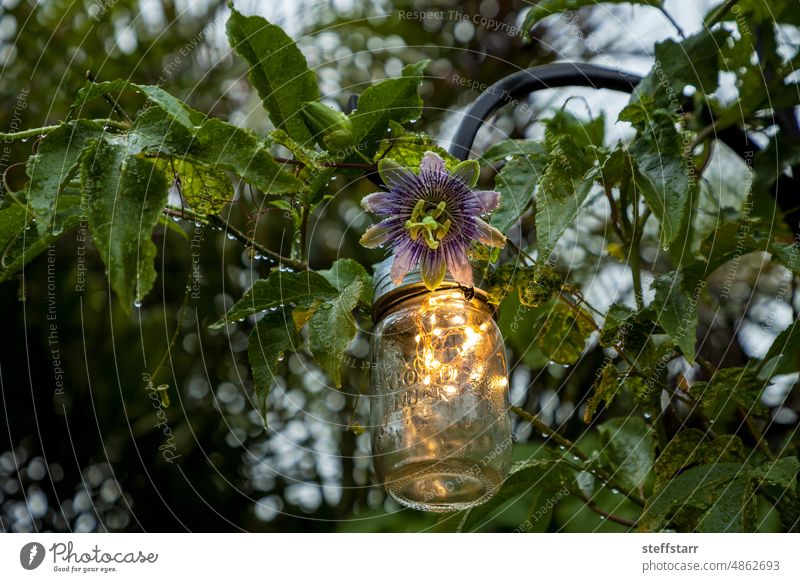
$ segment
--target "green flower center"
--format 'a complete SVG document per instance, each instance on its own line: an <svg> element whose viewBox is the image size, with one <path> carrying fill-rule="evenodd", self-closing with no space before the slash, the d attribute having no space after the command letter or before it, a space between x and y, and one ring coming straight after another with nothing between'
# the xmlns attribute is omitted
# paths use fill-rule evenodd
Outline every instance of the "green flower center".
<svg viewBox="0 0 800 582"><path fill-rule="evenodd" d="M405 227L409 232L412 240L417 241L421 234L425 243L433 250L438 249L440 242L448 232L451 226L451 220L448 218L441 222L439 220L445 212L446 206L446 202L442 201L434 207L430 206L425 200L419 200L413 209L411 218L405 222Z"/></svg>

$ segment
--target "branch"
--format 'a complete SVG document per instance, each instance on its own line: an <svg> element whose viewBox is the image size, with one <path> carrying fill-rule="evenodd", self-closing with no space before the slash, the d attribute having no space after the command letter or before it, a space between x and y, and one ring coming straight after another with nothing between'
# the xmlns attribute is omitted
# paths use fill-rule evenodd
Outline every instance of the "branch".
<svg viewBox="0 0 800 582"><path fill-rule="evenodd" d="M711 17L705 24L707 28L711 28L711 27L719 22L731 9L739 0L726 0L724 4L720 5Z"/></svg>
<svg viewBox="0 0 800 582"><path fill-rule="evenodd" d="M8 142L19 141L25 141L31 138L40 138L57 129L63 126L63 123L56 125L52 125L35 128L18 132L8 133L0 132L0 141ZM117 129L125 130L130 129L129 124L110 119L93 119L89 121L108 127L113 127Z"/></svg>
<svg viewBox="0 0 800 582"><path fill-rule="evenodd" d="M107 92L102 94L104 100L112 106L112 110L125 119L128 123L132 123L132 119L123 108L119 105L118 100L113 98ZM98 84L95 74L90 70L86 70L86 77L91 83Z"/></svg>
<svg viewBox="0 0 800 582"><path fill-rule="evenodd" d="M588 508L604 518L621 525L631 528L636 527L637 521L621 517L608 512L603 509L594 501L582 494L581 498Z"/></svg>
<svg viewBox="0 0 800 582"><path fill-rule="evenodd" d="M656 6L659 10L671 24L675 29L681 38L682 39L686 39L685 33L677 22L668 11L664 8L662 4Z"/></svg>
<svg viewBox="0 0 800 582"><path fill-rule="evenodd" d="M555 442L586 463L591 463L592 459L577 447L575 443L564 437L533 415L521 408L513 405L509 409L520 417L528 422L537 430L546 435ZM609 473L605 469L597 465L594 468L598 477L614 488L618 489L621 492L629 499L640 506L644 507L645 503L643 499L619 485Z"/></svg>
<svg viewBox="0 0 800 582"><path fill-rule="evenodd" d="M278 263L282 264L295 270L306 270L308 267L307 263L283 256L276 252L265 247L256 241L251 239L231 224L220 217L215 215L209 215L207 216L196 213L188 209L165 208L162 212L168 216L172 216L191 221L197 221L208 224L214 224L246 246L250 246L260 254L268 257Z"/></svg>
<svg viewBox="0 0 800 582"><path fill-rule="evenodd" d="M607 187L604 187L605 194L609 202L611 214L611 220L615 231L623 244L627 243L627 239L622 230L618 210L612 194L611 188Z"/></svg>
<svg viewBox="0 0 800 582"><path fill-rule="evenodd" d="M633 223L634 232L632 234L630 243L629 264L632 271L632 276L636 306L638 310L644 309L644 303L640 264L640 246L645 224L651 211L648 206L639 218L638 209L638 196L636 196L633 203L634 220Z"/></svg>

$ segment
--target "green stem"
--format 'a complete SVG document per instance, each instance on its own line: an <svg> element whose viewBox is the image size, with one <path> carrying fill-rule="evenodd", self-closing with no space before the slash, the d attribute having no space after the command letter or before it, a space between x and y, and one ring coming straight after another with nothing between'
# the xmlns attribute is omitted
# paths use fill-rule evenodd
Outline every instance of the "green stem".
<svg viewBox="0 0 800 582"><path fill-rule="evenodd" d="M22 140L26 140L33 137L37 138L42 136L61 127L60 123L59 125L52 125L11 133L0 133L0 140L7 142Z"/></svg>
<svg viewBox="0 0 800 582"><path fill-rule="evenodd" d="M748 430L756 442L759 449L771 460L775 460L775 456L771 450L763 434L754 421L743 407L739 406L738 408L743 417Z"/></svg>
<svg viewBox="0 0 800 582"><path fill-rule="evenodd" d="M171 337L165 352L151 376L151 380L154 384L160 370L166 361L171 351L180 332L187 307L191 288L191 272L187 283L182 305L177 324L175 329Z"/></svg>
<svg viewBox="0 0 800 582"><path fill-rule="evenodd" d="M627 239L623 231L619 216L617 205L613 197L611 188L607 187L604 190L609 203L612 223L614 229L623 245L627 243Z"/></svg>
<svg viewBox="0 0 800 582"><path fill-rule="evenodd" d="M640 220L638 209L638 197L634 197L633 206L633 221L634 231L632 234L630 244L629 263L632 273L633 285L636 305L638 310L644 309L644 305L640 261L640 245L645 223L649 215L649 208L644 211Z"/></svg>
<svg viewBox="0 0 800 582"><path fill-rule="evenodd" d="M572 454L586 463L591 463L592 459L577 447L575 443L564 437L537 418L523 409L512 405L509 409L520 417L528 422L536 429L559 445L562 446ZM594 466L596 475L610 486L620 491L629 499L640 506L644 507L645 503L643 499L619 485L609 473L605 469L600 466Z"/></svg>
<svg viewBox="0 0 800 582"><path fill-rule="evenodd" d="M684 39L686 38L685 32L683 30L677 22L668 11L664 7L662 3L656 6L659 10L676 30L681 38Z"/></svg>
<svg viewBox="0 0 800 582"><path fill-rule="evenodd" d="M665 426L663 420L664 415L662 411L662 413L655 416L653 424L656 433L656 437L659 448L662 452L665 450L669 442Z"/></svg>
<svg viewBox="0 0 800 582"><path fill-rule="evenodd" d="M104 100L112 107L112 110L125 119L128 123L132 123L132 119L122 107L117 100L107 93L102 94ZM95 74L90 70L86 70L86 78L92 83L98 83ZM70 109L70 114L72 113L72 109Z"/></svg>
<svg viewBox="0 0 800 582"><path fill-rule="evenodd" d="M301 215L299 249L299 257L301 261L307 262L308 245L307 236L308 226L310 215L310 205L306 202L303 206Z"/></svg>
<svg viewBox="0 0 800 582"><path fill-rule="evenodd" d="M708 20L705 24L707 28L710 28L719 22L732 8L739 0L726 0L723 4L718 7L714 13Z"/></svg>
<svg viewBox="0 0 800 582"><path fill-rule="evenodd" d="M35 128L18 132L8 133L0 132L0 141L10 142L24 140L31 138L39 138L63 126L62 123L57 125L52 125ZM110 119L91 119L92 122L117 129L125 130L131 128L128 123Z"/></svg>

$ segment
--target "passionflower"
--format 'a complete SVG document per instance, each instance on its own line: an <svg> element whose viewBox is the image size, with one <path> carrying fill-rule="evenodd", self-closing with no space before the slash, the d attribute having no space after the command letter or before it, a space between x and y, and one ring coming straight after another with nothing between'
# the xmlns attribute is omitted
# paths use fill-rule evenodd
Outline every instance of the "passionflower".
<svg viewBox="0 0 800 582"><path fill-rule="evenodd" d="M446 171L444 159L431 151L425 152L417 174L390 159L382 159L378 165L378 170L387 190L371 194L362 198L362 207L385 218L368 229L360 240L364 247L390 246L394 255L391 270L392 281L399 284L410 270L419 265L423 281L428 289L433 290L440 285L448 270L456 282L465 286L473 286L472 269L467 257L467 250L474 241L497 247L505 246L505 236L480 218L497 208L501 195L495 191L473 190L479 177L479 166L476 160L462 161L450 172Z"/></svg>

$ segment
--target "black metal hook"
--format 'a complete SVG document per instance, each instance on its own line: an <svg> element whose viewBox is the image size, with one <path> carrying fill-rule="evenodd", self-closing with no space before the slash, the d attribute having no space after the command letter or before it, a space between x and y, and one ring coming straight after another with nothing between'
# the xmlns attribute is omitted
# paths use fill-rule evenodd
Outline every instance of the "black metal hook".
<svg viewBox="0 0 800 582"><path fill-rule="evenodd" d="M499 109L537 91L554 88L577 86L620 91L630 93L642 79L637 75L624 71L586 63L555 63L528 68L503 78L486 89L466 111L448 151L455 157L464 160L468 158L477 133L486 120Z"/></svg>
<svg viewBox="0 0 800 582"><path fill-rule="evenodd" d="M489 117L502 107L537 91L554 88L569 87L587 87L597 89L605 89L631 93L642 78L634 73L602 66L584 63L553 63L529 68L505 77L486 89L466 111L451 143L449 153L461 160L469 158L476 134ZM747 159L760 149L756 144L749 140L747 134L738 127L730 127L715 134L716 139L726 144L741 157ZM704 121L709 124L712 120L709 115Z"/></svg>

